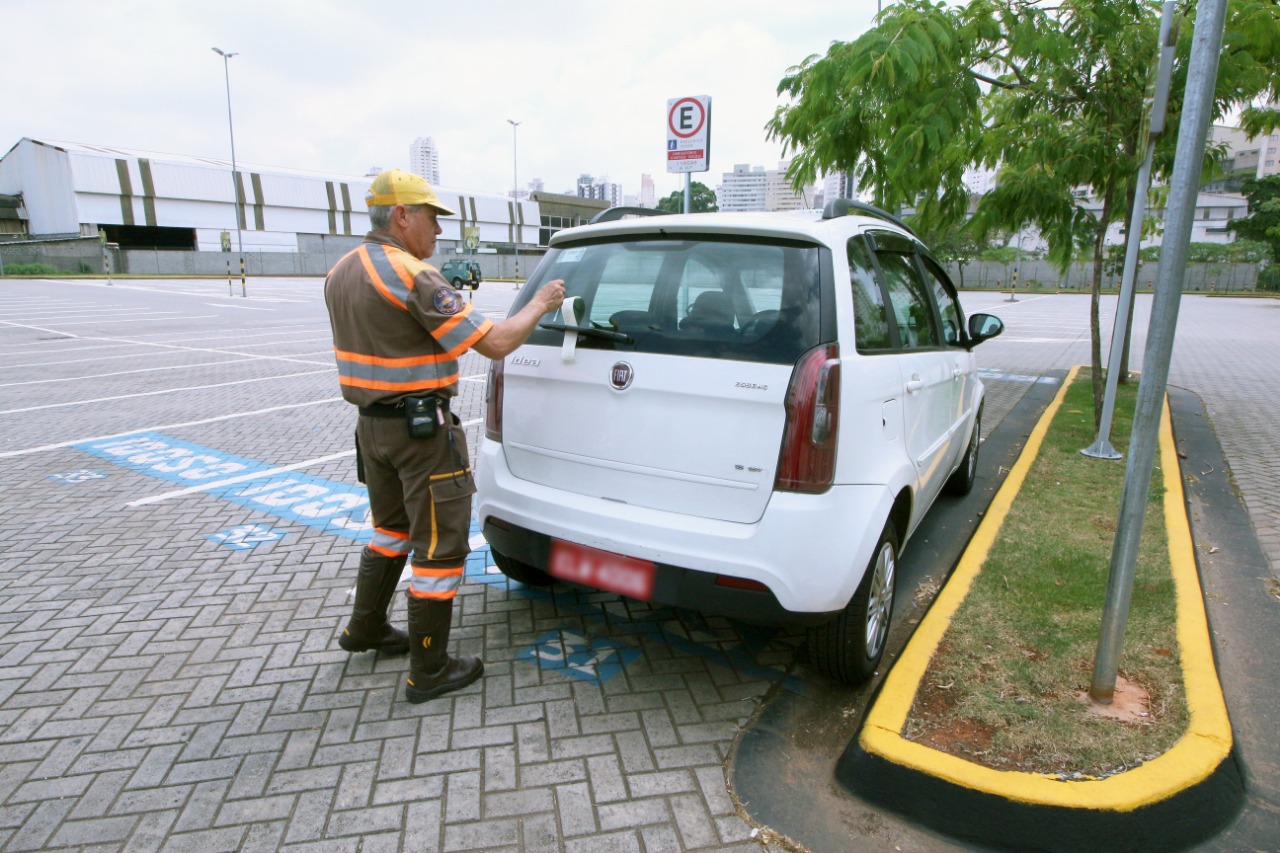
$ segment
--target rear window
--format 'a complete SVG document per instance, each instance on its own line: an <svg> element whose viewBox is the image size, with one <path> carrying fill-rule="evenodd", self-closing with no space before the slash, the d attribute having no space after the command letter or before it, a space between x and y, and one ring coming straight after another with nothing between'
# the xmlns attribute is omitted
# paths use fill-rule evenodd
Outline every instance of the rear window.
<svg viewBox="0 0 1280 853"><path fill-rule="evenodd" d="M558 278L565 279L567 296L582 296L586 316L578 318L578 325L598 332L579 335L578 347L792 364L805 351L820 342L820 248L799 242L698 236L685 238L665 236L649 239L636 237L552 248L516 301L513 311L523 306L544 282ZM564 330L546 327L565 324L562 312L542 321L529 343L560 346Z"/></svg>

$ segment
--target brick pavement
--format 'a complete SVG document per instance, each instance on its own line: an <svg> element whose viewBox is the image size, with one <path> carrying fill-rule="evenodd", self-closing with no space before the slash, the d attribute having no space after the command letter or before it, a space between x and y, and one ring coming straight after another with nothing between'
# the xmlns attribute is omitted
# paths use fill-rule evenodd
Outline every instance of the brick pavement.
<svg viewBox="0 0 1280 853"><path fill-rule="evenodd" d="M251 300L221 298L198 282L158 282L114 287L6 282L0 285L0 590L0 850L299 850L541 851L775 850L734 807L723 768L736 734L775 687L804 690L802 635L628 602L613 595L526 589L495 572L482 544L470 562L456 617L455 652L483 655L487 677L464 691L415 707L401 701L406 659L341 653L333 641L347 614L358 544L307 524L289 495L356 484L348 452L354 416L337 395L318 281L251 281ZM184 492L182 464L207 450L291 471L252 479L275 490L237 504L226 490ZM172 443L162 459L139 462L86 451L83 441L141 429ZM459 405L474 447L482 414L483 360L467 358ZM1013 372L1031 348L1059 359L1076 344L1050 341L982 352L984 363ZM1021 379L993 379L987 430L1020 397ZM476 294L477 303L499 316L512 296L500 283Z"/></svg>
<svg viewBox="0 0 1280 853"><path fill-rule="evenodd" d="M207 451L282 468L294 490L355 482L348 450L354 413L339 401L318 282L250 282L254 301L214 298L189 281L103 288L3 284L0 323L3 497L0 536L0 850L422 850L762 850L728 795L723 766L734 736L794 661L798 637L594 594L526 589L495 572L483 546L472 557L455 616L454 651L483 655L487 677L470 689L415 707L401 700L407 659L342 653L333 641L348 613L359 544L275 513L267 501L244 506L215 491L183 492L184 460ZM467 358L459 405L474 444L482 411L483 359ZM168 449L111 456L112 438L90 453L81 442L144 428ZM270 492L285 513L289 494L282 484ZM249 529L263 540L219 535ZM499 315L511 295L494 291Z"/></svg>

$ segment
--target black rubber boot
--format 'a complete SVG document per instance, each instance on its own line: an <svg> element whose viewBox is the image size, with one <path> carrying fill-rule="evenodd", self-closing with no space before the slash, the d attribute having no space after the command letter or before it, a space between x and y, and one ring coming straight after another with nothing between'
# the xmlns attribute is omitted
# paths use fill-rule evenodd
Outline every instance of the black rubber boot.
<svg viewBox="0 0 1280 853"><path fill-rule="evenodd" d="M379 651L391 655L405 654L409 647L408 633L393 627L387 619L388 609L408 557L386 557L366 547L361 556L351 619L339 638L340 647L349 652Z"/></svg>
<svg viewBox="0 0 1280 853"><path fill-rule="evenodd" d="M417 598L408 595L408 623L410 640L410 671L406 686L406 695L409 702L417 704L471 684L483 674L483 662L475 657L451 658L446 654L451 625L452 599L441 601Z"/></svg>

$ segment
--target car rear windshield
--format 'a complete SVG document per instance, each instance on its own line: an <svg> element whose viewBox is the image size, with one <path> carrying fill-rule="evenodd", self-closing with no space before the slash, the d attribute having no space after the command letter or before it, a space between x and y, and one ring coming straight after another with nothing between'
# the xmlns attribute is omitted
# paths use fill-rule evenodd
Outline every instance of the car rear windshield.
<svg viewBox="0 0 1280 853"><path fill-rule="evenodd" d="M628 235L625 239L610 239L557 246L550 250L518 298L513 310L518 310L545 281L564 279L567 297L582 297L583 316L577 317L578 347L788 364L820 341L821 299L820 247L811 244L758 238L656 235L652 237ZM543 320L528 342L556 346L562 344L566 319L563 310Z"/></svg>

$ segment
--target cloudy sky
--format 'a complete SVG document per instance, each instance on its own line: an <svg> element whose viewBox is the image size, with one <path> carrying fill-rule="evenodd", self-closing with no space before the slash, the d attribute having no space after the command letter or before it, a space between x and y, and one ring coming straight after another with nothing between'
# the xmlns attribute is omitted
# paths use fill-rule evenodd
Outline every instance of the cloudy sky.
<svg viewBox="0 0 1280 853"><path fill-rule="evenodd" d="M6 83L0 90L0 153L24 136L198 156L230 157L223 61L210 47L238 52L229 65L237 161L359 176L372 167L408 166L408 147L417 136L433 136L441 152L441 185L481 192L507 192L517 167L521 186L537 176L555 193L571 187L579 174L606 175L629 194L638 193L640 173L652 174L660 197L682 186L682 177L665 172L666 104L671 97L712 96L712 154L709 171L693 177L714 187L736 162L776 168L782 146L766 140L763 127L779 102L775 88L788 67L868 28L877 0L606 0L357 2L353 0L203 0L0 0ZM507 119L520 120L513 159L513 130Z"/></svg>

